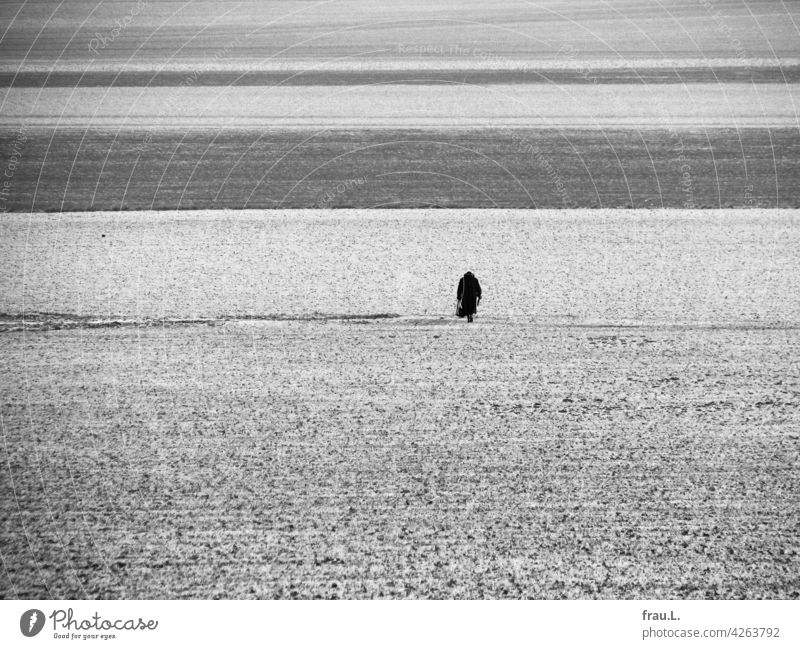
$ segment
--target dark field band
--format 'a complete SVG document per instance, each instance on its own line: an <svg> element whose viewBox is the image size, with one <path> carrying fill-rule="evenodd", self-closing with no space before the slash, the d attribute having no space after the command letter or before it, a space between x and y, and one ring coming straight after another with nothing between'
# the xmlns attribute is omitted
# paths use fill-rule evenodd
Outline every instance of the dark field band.
<svg viewBox="0 0 800 649"><path fill-rule="evenodd" d="M669 84L741 82L762 84L767 83L800 83L800 65L777 66L758 66L653 68L541 69L536 67L501 70L470 70L448 69L436 70L326 71L305 70L289 71L256 71L233 70L217 71L195 70L92 72L65 71L51 72L32 71L0 73L0 88L21 87L116 87L181 86L190 82L194 86L309 86L318 85L335 86L389 84L468 84L489 85L519 83L530 84Z"/></svg>
<svg viewBox="0 0 800 649"><path fill-rule="evenodd" d="M188 130L32 130L3 132L0 144L4 161L15 158L14 171L0 202L5 211L49 211L240 208L433 207L524 208L800 207L800 137L796 129L600 129L364 130L354 131Z"/></svg>

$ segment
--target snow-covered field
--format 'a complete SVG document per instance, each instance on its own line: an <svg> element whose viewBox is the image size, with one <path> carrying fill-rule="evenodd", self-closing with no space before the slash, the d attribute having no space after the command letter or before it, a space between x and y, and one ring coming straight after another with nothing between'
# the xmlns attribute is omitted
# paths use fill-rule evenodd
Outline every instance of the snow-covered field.
<svg viewBox="0 0 800 649"><path fill-rule="evenodd" d="M797 83L737 83L556 85L544 84L445 84L422 85L376 84L345 86L318 85L303 87L280 86L37 88L0 89L3 126L79 128L175 128L198 127L214 129L250 127L261 128L333 128L342 129L381 128L539 126L564 126L590 128L621 126L676 128L763 127L791 127L797 125L800 96Z"/></svg>
<svg viewBox="0 0 800 649"><path fill-rule="evenodd" d="M0 313L44 312L103 317L188 319L193 318L392 314L431 317L451 315L458 277L472 269L486 288L482 318L525 318L541 322L600 323L773 324L800 323L800 211L788 210L393 210L223 211L6 215L0 222L0 256L4 261L0 284Z"/></svg>
<svg viewBox="0 0 800 649"><path fill-rule="evenodd" d="M798 309L798 215L795 211L645 212L374 212L22 215L0 220L3 265L0 385L4 461L0 490L7 497L0 521L0 593L6 597L771 597L798 597L797 502L800 495L800 343ZM468 267L481 279L487 297L473 326L451 317L456 279Z"/></svg>

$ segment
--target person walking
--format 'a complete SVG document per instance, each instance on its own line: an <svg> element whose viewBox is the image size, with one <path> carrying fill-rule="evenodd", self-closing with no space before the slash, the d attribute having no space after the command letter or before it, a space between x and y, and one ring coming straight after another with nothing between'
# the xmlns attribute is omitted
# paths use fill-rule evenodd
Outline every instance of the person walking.
<svg viewBox="0 0 800 649"><path fill-rule="evenodd" d="M457 291L457 316L462 317L466 316L469 323L473 322L473 316L477 311L477 307L480 301L482 292L478 279L469 270L459 281Z"/></svg>

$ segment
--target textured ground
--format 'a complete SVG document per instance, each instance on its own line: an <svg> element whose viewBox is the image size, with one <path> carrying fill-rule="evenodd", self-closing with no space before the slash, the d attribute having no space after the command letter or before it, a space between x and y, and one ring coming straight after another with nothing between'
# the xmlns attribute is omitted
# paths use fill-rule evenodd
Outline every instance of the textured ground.
<svg viewBox="0 0 800 649"><path fill-rule="evenodd" d="M486 318L471 328L446 320L261 324L3 334L3 452L0 592L7 597L623 597L800 597L798 574L800 380L798 331L727 328L569 328Z"/></svg>
<svg viewBox="0 0 800 649"><path fill-rule="evenodd" d="M800 397L797 212L623 213L433 213L66 215L5 217L0 376L2 451L0 527L0 594L6 597L799 597ZM488 295L476 323L470 326L449 316L455 279L471 257Z"/></svg>

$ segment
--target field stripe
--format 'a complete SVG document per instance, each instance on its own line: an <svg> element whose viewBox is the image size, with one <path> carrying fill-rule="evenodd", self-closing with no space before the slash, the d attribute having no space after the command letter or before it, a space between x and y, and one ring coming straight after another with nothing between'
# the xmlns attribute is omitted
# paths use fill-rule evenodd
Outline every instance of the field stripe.
<svg viewBox="0 0 800 649"><path fill-rule="evenodd" d="M1 132L0 150L7 161L21 148L2 206L9 211L162 210L183 209L437 207L469 208L662 207L800 207L800 137L796 129L547 129L428 129L276 130L268 129L180 130L28 129Z"/></svg>

